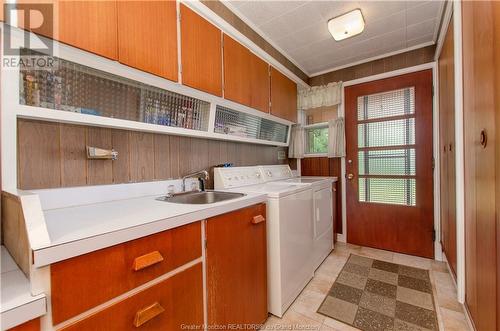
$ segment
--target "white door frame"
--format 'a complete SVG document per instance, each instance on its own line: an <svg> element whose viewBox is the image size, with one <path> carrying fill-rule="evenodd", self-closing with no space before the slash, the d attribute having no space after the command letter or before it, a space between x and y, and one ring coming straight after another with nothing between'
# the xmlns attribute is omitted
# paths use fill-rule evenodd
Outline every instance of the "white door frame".
<svg viewBox="0 0 500 331"><path fill-rule="evenodd" d="M434 244L435 256L436 260L442 261L442 252L441 245L439 240L440 236L440 195L439 197L440 188L439 149L439 117L438 119L439 109L438 96L439 94L437 80L438 76L436 62L430 62L424 64L375 75L344 82L342 88L342 101L339 108L339 116L345 117L345 110L344 105L345 97L344 95L346 87L392 77L424 70L431 69L433 74L433 84L434 88L433 103L433 154L435 165L433 174L434 204L434 226L436 233L436 240ZM342 234L338 234L338 241L343 242L347 242L346 189L346 165L345 156L341 160L341 178L340 178L342 190Z"/></svg>
<svg viewBox="0 0 500 331"><path fill-rule="evenodd" d="M462 47L462 3L459 1L453 1L454 47L454 68L455 128L455 156L456 178L456 215L457 249L457 294L459 303L465 303L465 181L464 158L464 141L463 106L463 87L462 64L463 60ZM470 315L466 314L467 318Z"/></svg>

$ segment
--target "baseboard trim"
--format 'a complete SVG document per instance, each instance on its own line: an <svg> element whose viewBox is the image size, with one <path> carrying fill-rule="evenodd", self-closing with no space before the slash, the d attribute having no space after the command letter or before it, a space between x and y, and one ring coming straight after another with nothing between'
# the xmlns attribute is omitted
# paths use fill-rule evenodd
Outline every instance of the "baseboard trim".
<svg viewBox="0 0 500 331"><path fill-rule="evenodd" d="M466 304L464 304L466 303L462 304L467 323L469 326L470 330L476 331L476 329L475 325L471 316L468 308Z"/></svg>
<svg viewBox="0 0 500 331"><path fill-rule="evenodd" d="M451 276L456 289L458 290L457 280L456 276L453 272L449 263L446 256L445 252L443 250L442 254L443 262L445 262L447 266L448 272L449 272Z"/></svg>
<svg viewBox="0 0 500 331"><path fill-rule="evenodd" d="M336 234L337 238L336 236L338 242L346 243L346 238L344 234L338 233Z"/></svg>

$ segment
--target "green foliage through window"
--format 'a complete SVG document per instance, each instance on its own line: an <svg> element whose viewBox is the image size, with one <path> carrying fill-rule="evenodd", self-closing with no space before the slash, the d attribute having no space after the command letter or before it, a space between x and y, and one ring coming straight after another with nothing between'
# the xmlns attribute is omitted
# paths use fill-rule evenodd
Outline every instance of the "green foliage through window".
<svg viewBox="0 0 500 331"><path fill-rule="evenodd" d="M308 154L327 153L328 147L328 127L322 127L320 128L316 128L306 129L306 140L307 148L306 153Z"/></svg>

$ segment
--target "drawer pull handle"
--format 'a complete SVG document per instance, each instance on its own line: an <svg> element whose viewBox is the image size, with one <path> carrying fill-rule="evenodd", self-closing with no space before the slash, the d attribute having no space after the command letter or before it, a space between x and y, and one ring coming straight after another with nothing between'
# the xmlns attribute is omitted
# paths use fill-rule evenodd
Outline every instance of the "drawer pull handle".
<svg viewBox="0 0 500 331"><path fill-rule="evenodd" d="M137 312L135 316L134 322L134 326L137 328L159 315L163 313L166 310L157 302L155 302L155 303L138 311Z"/></svg>
<svg viewBox="0 0 500 331"><path fill-rule="evenodd" d="M155 251L150 253L137 257L134 259L133 268L134 271L138 271L158 263L162 262L164 259L160 252L159 251Z"/></svg>
<svg viewBox="0 0 500 331"><path fill-rule="evenodd" d="M252 222L254 224L258 224L265 221L265 219L262 215L258 215L253 217Z"/></svg>

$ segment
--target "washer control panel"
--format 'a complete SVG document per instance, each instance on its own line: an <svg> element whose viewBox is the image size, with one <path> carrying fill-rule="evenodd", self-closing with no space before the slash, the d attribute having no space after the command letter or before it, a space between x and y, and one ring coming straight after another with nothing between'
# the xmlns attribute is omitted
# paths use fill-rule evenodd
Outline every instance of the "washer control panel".
<svg viewBox="0 0 500 331"><path fill-rule="evenodd" d="M239 187L244 186L260 184L265 182L260 170L258 166L251 167L236 167L218 168L214 168L214 189L226 189Z"/></svg>
<svg viewBox="0 0 500 331"><path fill-rule="evenodd" d="M261 171L262 175L265 179L266 182L269 181L281 180L291 178L293 177L293 175L289 165L271 165L267 166L260 166Z"/></svg>

